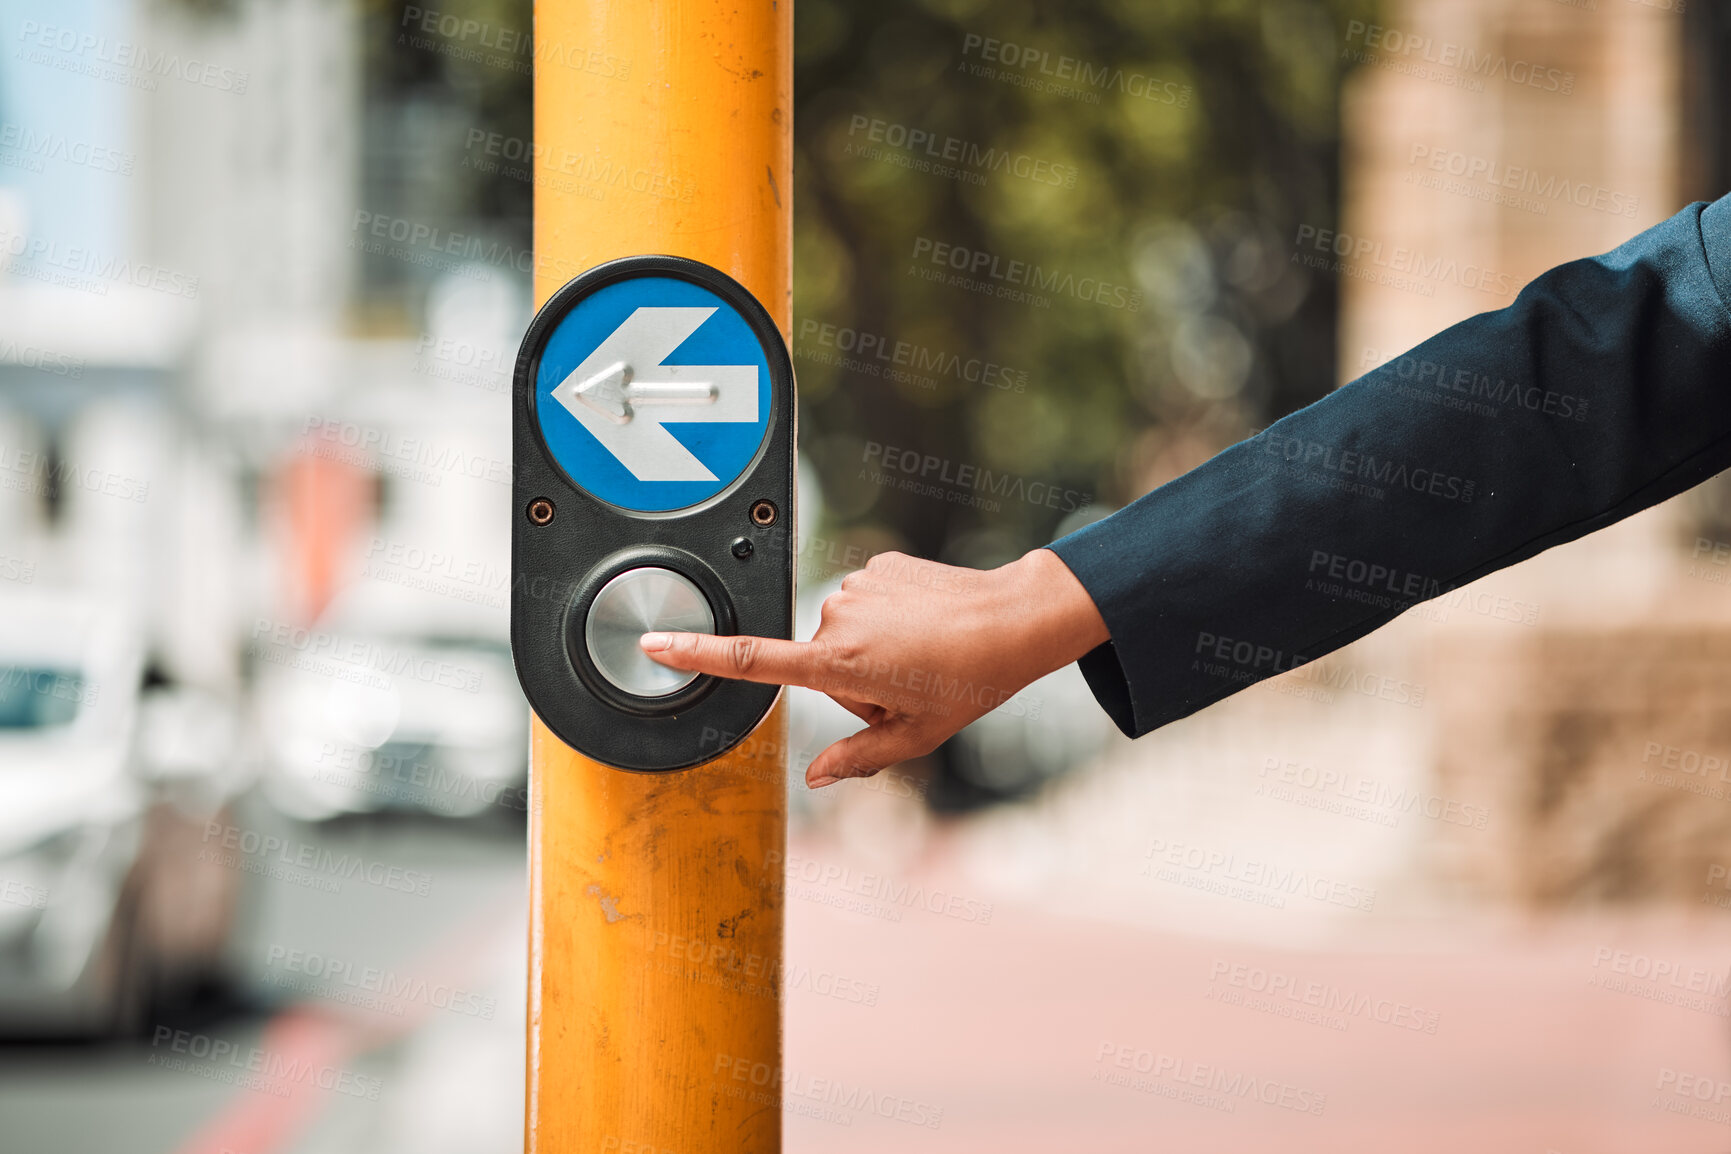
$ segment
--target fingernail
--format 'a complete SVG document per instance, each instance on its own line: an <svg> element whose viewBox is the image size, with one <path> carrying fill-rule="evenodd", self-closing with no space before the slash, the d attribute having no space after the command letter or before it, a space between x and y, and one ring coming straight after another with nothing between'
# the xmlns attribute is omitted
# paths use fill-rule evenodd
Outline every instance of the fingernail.
<svg viewBox="0 0 1731 1154"><path fill-rule="evenodd" d="M818 789L833 784L840 779L830 776L824 776L808 781L808 787L811 789Z"/></svg>
<svg viewBox="0 0 1731 1154"><path fill-rule="evenodd" d="M640 647L645 651L651 652L663 650L669 648L672 638L670 633L660 632L651 632L643 634L640 638Z"/></svg>

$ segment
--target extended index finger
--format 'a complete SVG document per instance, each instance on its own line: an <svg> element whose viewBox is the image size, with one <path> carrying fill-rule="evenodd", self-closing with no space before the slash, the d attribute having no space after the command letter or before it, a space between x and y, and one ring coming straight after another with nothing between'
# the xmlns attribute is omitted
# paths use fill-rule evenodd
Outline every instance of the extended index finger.
<svg viewBox="0 0 1731 1154"><path fill-rule="evenodd" d="M653 660L670 667L727 678L782 685L812 686L817 670L810 644L748 635L726 636L681 632L668 633L652 632L640 637L640 646Z"/></svg>

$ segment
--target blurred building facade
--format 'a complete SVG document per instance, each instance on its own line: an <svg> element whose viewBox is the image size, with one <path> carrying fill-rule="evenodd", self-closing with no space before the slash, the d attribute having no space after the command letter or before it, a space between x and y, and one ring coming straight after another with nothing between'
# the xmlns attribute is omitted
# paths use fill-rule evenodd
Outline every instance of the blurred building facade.
<svg viewBox="0 0 1731 1154"><path fill-rule="evenodd" d="M272 822L401 808L456 818L497 811L525 777L526 713L506 652L510 454L505 399L510 352L527 319L526 264L450 241L502 227L460 184L363 166L369 126L468 101L468 114L447 116L437 163L457 167L466 130L493 130L471 86L429 84L435 94L368 82L369 49L398 12L341 0L23 0L5 9L7 54L0 66L0 662L7 821L0 833L0 881L35 895L0 926L0 993L11 1005L65 1006L36 1023L46 1030L125 1027L157 993L145 984L222 971L236 905L234 871L197 870L200 833L240 803ZM437 38L399 49L423 73L451 55ZM53 689L71 686L77 709L45 708ZM492 67L483 77L526 88L521 71ZM440 194L422 203L402 194L403 184Z"/></svg>
<svg viewBox="0 0 1731 1154"><path fill-rule="evenodd" d="M1402 0L1387 6L1378 24L1347 29L1343 51L1360 65L1347 92L1342 252L1341 380L1351 380L1459 319L1508 304L1521 286L1556 264L1611 249L1693 198L1721 196L1711 158L1724 155L1723 120L1702 114L1691 98L1724 74L1724 19L1711 4L1686 14L1681 0ZM1443 825L1436 849L1445 883L1482 896L1539 904L1660 897L1704 902L1708 872L1731 845L1731 782L1701 765L1727 753L1731 716L1723 697L1731 613L1724 550L1702 514L1717 487L1710 487L1491 577L1451 598L1469 610L1420 618L1400 634L1433 697L1432 766L1438 792L1471 799L1499 817L1491 830Z"/></svg>

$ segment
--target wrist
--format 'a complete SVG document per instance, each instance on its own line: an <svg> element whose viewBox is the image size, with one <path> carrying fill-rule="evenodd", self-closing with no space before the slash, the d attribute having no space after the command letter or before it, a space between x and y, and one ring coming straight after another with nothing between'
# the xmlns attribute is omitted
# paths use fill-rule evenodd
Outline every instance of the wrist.
<svg viewBox="0 0 1731 1154"><path fill-rule="evenodd" d="M1069 664L1110 639L1108 628L1087 590L1062 559L1049 549L1037 548L1001 569L1009 579L1008 603L1021 622L1017 631L1022 651L1035 659L1043 674Z"/></svg>

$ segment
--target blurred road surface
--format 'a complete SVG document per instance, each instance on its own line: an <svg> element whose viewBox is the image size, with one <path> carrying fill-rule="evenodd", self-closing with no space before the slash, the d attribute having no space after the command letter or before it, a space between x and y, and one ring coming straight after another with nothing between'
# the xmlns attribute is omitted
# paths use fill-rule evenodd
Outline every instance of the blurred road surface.
<svg viewBox="0 0 1731 1154"><path fill-rule="evenodd" d="M982 874L970 826L929 830L909 846L917 855L888 870L821 825L790 845L784 1118L789 1151L1099 1152L1169 1150L1455 1153L1463 1149L1591 1154L1636 1150L1715 1154L1731 1148L1731 1020L1724 995L1731 923L1705 917L1603 916L1531 925L1411 920L1343 944L1297 951L1083 916L1050 899L1015 892ZM76 1154L501 1154L521 1148L522 848L511 830L411 822L336 826L307 836L432 876L426 896L365 884L330 893L274 881L255 885L241 968L260 1011L161 1028L133 1047L19 1048L0 1053L0 1127L6 1150ZM772 1073L728 1068L716 1080L743 1094Z"/></svg>

